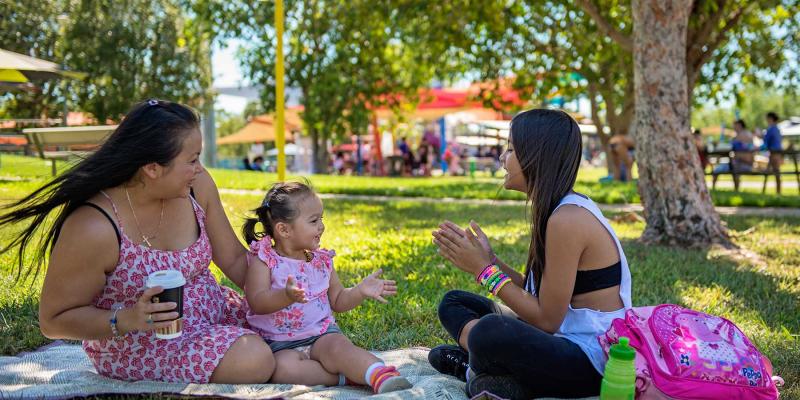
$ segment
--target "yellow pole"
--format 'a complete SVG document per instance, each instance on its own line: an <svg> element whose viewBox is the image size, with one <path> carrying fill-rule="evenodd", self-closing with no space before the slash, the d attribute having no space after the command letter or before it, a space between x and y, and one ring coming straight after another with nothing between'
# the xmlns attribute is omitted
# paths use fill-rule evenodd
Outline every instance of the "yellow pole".
<svg viewBox="0 0 800 400"><path fill-rule="evenodd" d="M279 181L285 181L285 176L286 163L285 154L285 138L284 123L285 119L284 108L284 68L283 45L284 19L284 13L283 0L276 0L275 7L275 25L277 41L276 54L275 74L276 84L276 145L278 152L277 158L278 166L277 168Z"/></svg>

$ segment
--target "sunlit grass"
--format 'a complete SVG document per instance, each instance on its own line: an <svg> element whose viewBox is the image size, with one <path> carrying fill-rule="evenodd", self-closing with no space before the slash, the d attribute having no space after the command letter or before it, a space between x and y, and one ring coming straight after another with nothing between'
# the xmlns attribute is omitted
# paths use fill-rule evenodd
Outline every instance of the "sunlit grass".
<svg viewBox="0 0 800 400"><path fill-rule="evenodd" d="M471 218L478 221L492 240L499 255L511 265L522 266L527 258L528 228L523 205L473 205L419 202L414 200L381 202L325 199L326 225L322 246L338 251L334 265L347 286L378 268L383 268L385 277L399 281L399 294L386 305L370 302L351 312L336 316L341 326L357 344L374 349L386 349L410 346L433 346L448 340L436 317L436 304L446 291L457 288L481 292L470 277L458 271L438 256L430 240L430 233L443 218L465 225ZM675 303L723 316L734 321L775 364L776 372L785 378L788 386L783 390L782 398L800 398L800 340L800 218L724 217L737 244L753 252L757 257L738 256L722 250L682 250L657 246L644 246L636 241L644 228L644 223L612 223L625 248L633 274L633 300L635 305ZM33 349L49 342L39 331L37 324L38 297L41 279L33 283L16 284L10 272L13 261L13 254L4 254L0 262L0 354L12 354ZM260 196L223 194L225 209L237 232L248 211L261 202ZM21 197L32 190L29 182L6 182L0 184L0 203ZM0 245L7 243L20 227L4 228L0 234ZM360 190L370 187L356 178L346 178ZM347 187L336 178L330 180L344 191ZM270 175L262 174L247 179L263 178L265 186ZM319 176L315 185L325 187L325 177ZM214 268L216 274L224 284L231 284ZM410 179L411 183L433 181ZM4 170L8 159L3 156Z"/></svg>

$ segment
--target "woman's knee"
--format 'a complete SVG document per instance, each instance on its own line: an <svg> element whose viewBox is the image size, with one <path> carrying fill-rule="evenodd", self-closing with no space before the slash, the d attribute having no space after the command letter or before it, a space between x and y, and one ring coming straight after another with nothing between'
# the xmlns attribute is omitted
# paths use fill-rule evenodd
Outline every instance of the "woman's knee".
<svg viewBox="0 0 800 400"><path fill-rule="evenodd" d="M499 314L488 314L480 318L480 319L471 329L467 338L468 347L470 352L479 355L486 353L492 353L497 351L498 346L503 345L508 339L509 317L505 317Z"/></svg>
<svg viewBox="0 0 800 400"><path fill-rule="evenodd" d="M438 309L438 314L439 318L442 323L451 315L453 306L460 306L465 295L465 294L470 293L460 290L451 290L446 293L439 304Z"/></svg>
<svg viewBox="0 0 800 400"><path fill-rule="evenodd" d="M260 336L252 335L240 336L230 347L211 376L212 383L265 383L271 378L276 366L274 355L269 347Z"/></svg>

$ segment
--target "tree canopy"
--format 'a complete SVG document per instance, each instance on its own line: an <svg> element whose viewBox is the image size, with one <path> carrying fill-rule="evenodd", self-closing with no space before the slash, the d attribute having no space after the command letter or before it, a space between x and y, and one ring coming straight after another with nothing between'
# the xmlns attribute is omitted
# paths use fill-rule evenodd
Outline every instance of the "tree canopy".
<svg viewBox="0 0 800 400"><path fill-rule="evenodd" d="M0 2L0 41L5 49L64 64L68 69L87 73L86 80L70 80L65 94L63 82L49 81L38 84L42 91L31 93L14 93L8 96L2 111L8 116L33 118L58 115L65 98L69 101L70 109L89 112L102 122L108 119L118 119L128 110L133 102L149 98L162 98L200 106L211 82L209 50L207 38L181 4L172 0L135 0L123 2L108 0L85 1L67 0L41 2ZM65 33L60 30L59 15L66 16Z"/></svg>

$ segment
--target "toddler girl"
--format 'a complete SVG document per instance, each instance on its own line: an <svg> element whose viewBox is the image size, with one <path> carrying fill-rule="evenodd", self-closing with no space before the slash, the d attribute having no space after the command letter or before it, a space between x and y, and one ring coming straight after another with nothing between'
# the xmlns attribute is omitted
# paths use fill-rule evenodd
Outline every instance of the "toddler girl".
<svg viewBox="0 0 800 400"><path fill-rule="evenodd" d="M302 182L276 183L268 192L261 206L255 210L257 218L247 219L243 228L244 237L250 245L250 262L245 284L245 293L251 309L247 316L248 322L269 344L275 355L277 366L270 382L312 385L342 385L347 383L368 384L377 394L410 388L411 384L392 366L388 366L368 351L354 345L338 328L333 313L349 311L370 297L386 304L385 296L395 295L397 290L395 281L380 279L381 270L376 271L351 288L344 288L333 267L334 251L319 249L320 239L324 231L322 202L310 187ZM255 232L258 223L264 226L264 232Z"/></svg>

